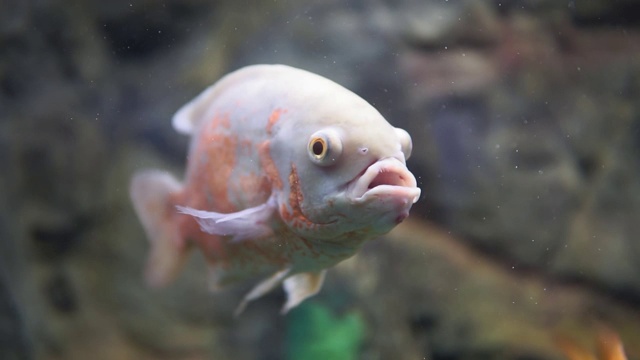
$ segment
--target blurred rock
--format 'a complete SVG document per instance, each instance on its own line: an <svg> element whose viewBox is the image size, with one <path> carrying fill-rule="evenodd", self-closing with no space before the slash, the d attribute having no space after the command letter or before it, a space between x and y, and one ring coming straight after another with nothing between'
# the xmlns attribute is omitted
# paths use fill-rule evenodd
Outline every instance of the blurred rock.
<svg viewBox="0 0 640 360"><path fill-rule="evenodd" d="M583 2L579 1L571 1L568 5L572 10L573 17L577 24L587 27L594 26L638 26L640 18L639 12L640 6L636 1L630 0L619 0L614 2L599 0L594 1Z"/></svg>
<svg viewBox="0 0 640 360"><path fill-rule="evenodd" d="M30 332L34 329L28 329L29 320L34 317L33 303L27 301L29 292L29 284L25 284L28 280L25 274L28 270L28 266L24 250L19 244L13 241L16 237L11 226L6 222L8 210L5 205L11 197L6 194L0 194L0 250L0 351L5 359L33 359L34 351L33 339ZM0 184L4 185L4 181L0 180ZM0 146L0 153L3 151Z"/></svg>
<svg viewBox="0 0 640 360"><path fill-rule="evenodd" d="M384 240L371 243L362 254L339 265L327 278L335 283L335 274L339 274L342 285L338 290L352 289L354 307L364 311L369 322L367 348L373 358L392 358L402 352L403 359L442 358L467 359L563 359L555 343L559 337L568 335L580 339L595 339L601 324L606 324L619 332L629 354L635 354L640 350L634 340L640 332L639 311L637 307L600 291L557 280L542 273L533 272L494 262L481 253L464 246L464 242L438 226L408 221L395 228ZM327 293L321 293L316 301L330 302L334 288L329 287Z"/></svg>

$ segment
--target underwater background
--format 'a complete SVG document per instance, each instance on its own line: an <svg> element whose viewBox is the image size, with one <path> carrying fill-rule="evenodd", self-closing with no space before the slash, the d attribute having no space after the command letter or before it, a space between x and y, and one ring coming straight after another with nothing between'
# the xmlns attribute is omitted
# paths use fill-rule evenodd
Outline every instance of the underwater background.
<svg viewBox="0 0 640 360"><path fill-rule="evenodd" d="M622 338L629 359L640 359L640 5L634 0L557 1L553 0L474 1L418 0L237 1L173 0L31 0L0 2L0 359L566 359L566 344L595 352L599 332L605 327ZM424 193L407 221L382 238L369 242L359 254L330 270L323 291L283 317L278 310L285 296L280 289L253 303L236 319L232 311L252 284L248 282L219 293L208 292L204 259L195 251L178 280L163 290L147 288L142 275L149 246L127 195L131 174L141 168L169 168L179 176L184 170L188 138L173 131L169 118L182 105L230 70L254 63L285 63L324 75L367 99L393 124L409 131L415 146L408 164Z"/></svg>

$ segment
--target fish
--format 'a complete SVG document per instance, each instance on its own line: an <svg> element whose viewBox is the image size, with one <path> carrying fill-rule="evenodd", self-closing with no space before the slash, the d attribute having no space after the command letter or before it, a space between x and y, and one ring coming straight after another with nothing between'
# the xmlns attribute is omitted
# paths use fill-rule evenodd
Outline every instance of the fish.
<svg viewBox="0 0 640 360"><path fill-rule="evenodd" d="M176 132L191 136L184 179L180 181L168 171L153 169L141 170L133 175L130 185L130 195L135 211L150 242L150 252L145 271L146 282L153 287L165 286L175 279L191 249L198 248L206 258L209 286L214 291L232 284L257 278L264 278L242 300L234 313L240 314L249 303L281 285L288 296L281 312L285 313L321 290L327 269L356 254L365 242L388 232L404 220L422 192L406 164L412 150L412 139L405 130L392 126L374 107L358 95L329 79L305 70L278 64L261 64L244 67L227 74L177 111L171 121Z"/></svg>

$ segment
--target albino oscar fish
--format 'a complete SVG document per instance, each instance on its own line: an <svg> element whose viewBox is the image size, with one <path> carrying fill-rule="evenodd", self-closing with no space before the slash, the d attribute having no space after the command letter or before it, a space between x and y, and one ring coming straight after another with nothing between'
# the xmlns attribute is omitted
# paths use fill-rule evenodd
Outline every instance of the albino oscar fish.
<svg viewBox="0 0 640 360"><path fill-rule="evenodd" d="M354 255L366 241L388 232L406 218L421 192L405 163L412 150L411 138L407 132L389 124L377 110L357 95L332 81L313 73L283 65L253 65L228 74L180 109L171 120L176 131L191 136L186 175L182 183L169 173L158 170L146 170L136 174L131 183L130 194L137 214L152 245L146 272L147 283L157 286L165 285L175 277L190 248L199 247L208 262L212 289L256 276L270 276L249 291L235 313L241 312L248 303L283 283L287 296L283 314L319 291L328 268Z"/></svg>

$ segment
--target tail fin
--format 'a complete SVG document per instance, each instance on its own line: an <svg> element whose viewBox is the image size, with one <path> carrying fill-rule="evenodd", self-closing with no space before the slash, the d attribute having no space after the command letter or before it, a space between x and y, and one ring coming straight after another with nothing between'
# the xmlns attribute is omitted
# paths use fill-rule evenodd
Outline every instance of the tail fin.
<svg viewBox="0 0 640 360"><path fill-rule="evenodd" d="M169 173L158 170L147 170L134 175L130 185L130 195L136 212L144 228L151 245L151 250L147 265L145 276L148 284L157 287L166 285L176 276L184 260L186 250L182 244L180 231L173 215L176 211L174 204L170 202L170 196L181 190L181 184Z"/></svg>

